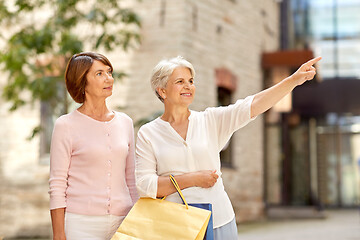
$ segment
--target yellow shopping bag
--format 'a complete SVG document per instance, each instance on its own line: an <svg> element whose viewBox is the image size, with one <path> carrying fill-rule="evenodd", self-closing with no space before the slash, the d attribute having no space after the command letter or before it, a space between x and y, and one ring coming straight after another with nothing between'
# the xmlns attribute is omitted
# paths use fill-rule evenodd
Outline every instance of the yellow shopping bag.
<svg viewBox="0 0 360 240"><path fill-rule="evenodd" d="M174 178L170 177L185 204L185 205L167 201L163 199L141 198L137 201L124 220L111 240L131 240L135 239L152 240L167 240L171 239L182 240L203 240L210 217L211 211L195 207L189 206L185 200Z"/></svg>

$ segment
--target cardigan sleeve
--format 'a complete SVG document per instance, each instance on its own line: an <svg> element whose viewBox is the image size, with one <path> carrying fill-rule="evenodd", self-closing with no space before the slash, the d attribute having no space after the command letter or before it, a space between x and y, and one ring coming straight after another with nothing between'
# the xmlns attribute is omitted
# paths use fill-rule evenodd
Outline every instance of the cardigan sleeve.
<svg viewBox="0 0 360 240"><path fill-rule="evenodd" d="M215 131L215 136L217 136L218 151L221 151L235 131L243 127L251 121L257 117L251 118L251 106L254 96L249 96L244 99L238 99L235 103L228 106L220 107L215 107L207 108L205 111L207 117L210 131Z"/></svg>
<svg viewBox="0 0 360 240"><path fill-rule="evenodd" d="M157 168L157 164L153 149L150 141L146 139L146 135L143 127L139 129L136 146L136 168L135 172L136 180L136 184L140 197L150 197L155 199L157 195L157 187L158 181Z"/></svg>
<svg viewBox="0 0 360 240"><path fill-rule="evenodd" d="M138 195L136 187L135 178L135 151L134 134L134 130L132 121L129 117L130 122L128 128L129 126L129 150L128 155L126 159L126 164L125 173L126 183L129 189L130 195L132 199L132 202L135 203L138 199Z"/></svg>
<svg viewBox="0 0 360 240"><path fill-rule="evenodd" d="M55 123L55 124L52 136L50 152L50 174L49 183L50 205L50 209L62 208L66 207L66 194L68 174L69 167L70 163L71 153L71 138L69 135L69 130L66 123L65 119L61 116Z"/></svg>

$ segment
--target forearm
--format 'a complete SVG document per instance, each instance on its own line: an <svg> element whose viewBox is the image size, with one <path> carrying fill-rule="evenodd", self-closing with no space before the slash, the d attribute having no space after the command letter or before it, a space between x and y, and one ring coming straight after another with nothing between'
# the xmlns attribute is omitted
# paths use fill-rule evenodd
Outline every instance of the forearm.
<svg viewBox="0 0 360 240"><path fill-rule="evenodd" d="M251 108L251 118L263 113L272 107L283 98L293 90L297 85L296 81L291 76L287 78L286 78L277 84L256 94L252 103Z"/></svg>
<svg viewBox="0 0 360 240"><path fill-rule="evenodd" d="M65 222L65 208L60 208L51 210L50 211L52 223L53 235L54 239L65 239L65 228L64 230Z"/></svg>
<svg viewBox="0 0 360 240"><path fill-rule="evenodd" d="M200 170L202 171L193 172L175 176L175 180L176 180L181 190L182 189L193 187L197 187L208 188L212 187L216 183L219 176L216 174L216 170ZM163 197L176 192L176 190L168 176L158 176L158 182L157 197Z"/></svg>
<svg viewBox="0 0 360 240"><path fill-rule="evenodd" d="M158 179L157 197L163 197L171 194L176 192L176 190L169 178L168 176L159 176ZM180 175L174 176L181 190L182 189L183 189L196 186L196 182L195 177L196 177L196 173L188 173Z"/></svg>
<svg viewBox="0 0 360 240"><path fill-rule="evenodd" d="M138 200L139 196L136 188L135 171L135 166L133 157L128 157L126 163L125 176L125 180L128 187L131 198L133 203L134 203ZM129 154L130 156L134 156L133 154Z"/></svg>

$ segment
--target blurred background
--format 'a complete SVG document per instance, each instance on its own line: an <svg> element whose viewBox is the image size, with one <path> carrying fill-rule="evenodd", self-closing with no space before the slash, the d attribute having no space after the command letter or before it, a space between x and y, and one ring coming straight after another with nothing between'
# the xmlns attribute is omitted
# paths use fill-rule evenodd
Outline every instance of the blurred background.
<svg viewBox="0 0 360 240"><path fill-rule="evenodd" d="M318 72L315 79L297 88L273 108L236 133L221 153L222 169L225 186L234 207L238 224L283 218L326 218L326 212L332 209L356 209L360 204L360 17L360 0L162 0L65 0L8 0L0 2L0 93L0 238L51 238L51 227L48 206L49 149L53 125L56 118L77 108L65 90L63 76L67 61L75 52L94 51L105 54L114 65L116 80L113 93L107 103L112 109L127 113L134 121L136 131L141 124L154 118L162 112L162 104L151 91L149 80L152 68L162 59L182 55L195 66L197 93L192 109L200 111L211 106L227 105L275 84L293 73L301 64L315 56L324 57L317 66Z"/></svg>

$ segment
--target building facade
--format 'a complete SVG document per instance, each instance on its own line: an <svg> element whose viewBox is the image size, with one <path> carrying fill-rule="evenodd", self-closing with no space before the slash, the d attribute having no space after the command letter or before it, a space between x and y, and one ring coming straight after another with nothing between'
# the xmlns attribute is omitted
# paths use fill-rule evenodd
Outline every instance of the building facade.
<svg viewBox="0 0 360 240"><path fill-rule="evenodd" d="M360 8L360 1L356 0L332 1L284 0L281 4L281 51L271 53L272 61L267 54L264 59L270 73L280 74L293 71L300 63L295 60L319 55L323 57L317 66L318 73L315 80L295 89L288 103L288 108L270 110L265 124L267 140L265 165L270 167L266 173L266 194L265 201L268 206L285 206L290 207L309 206L319 210L325 209L329 207L358 207L360 203L360 180L359 129L360 99L357 91L360 87L358 61L360 38L359 17L356 13ZM276 79L276 76L268 76L269 79Z"/></svg>
<svg viewBox="0 0 360 240"><path fill-rule="evenodd" d="M113 64L114 68L126 72L128 76L115 84L113 96L109 100L109 105L112 109L123 111L133 118L135 123L162 111L163 106L151 90L150 81L151 70L160 60L181 55L192 63L196 71L195 79L197 90L195 101L190 108L201 111L208 107L232 103L239 99L263 90L263 74L261 62L262 53L276 51L279 46L279 2L258 0L251 1L229 0L156 0L135 2L128 1L129 6L133 7L142 19L142 41L140 45L126 53L109 52L105 54ZM40 140L38 136L32 141L26 140L32 130L40 121L40 104L24 108L13 113L8 112L8 104L0 99L0 124L2 137L0 141L0 181L2 182L0 192L0 236L51 236L50 218L48 208L48 160L45 155L40 156ZM238 223L262 219L265 215L264 194L264 154L264 136L263 117L259 116L256 120L234 134L227 150L222 153L223 166L222 170L225 186L233 205ZM0 88L4 85L6 78L0 78Z"/></svg>

